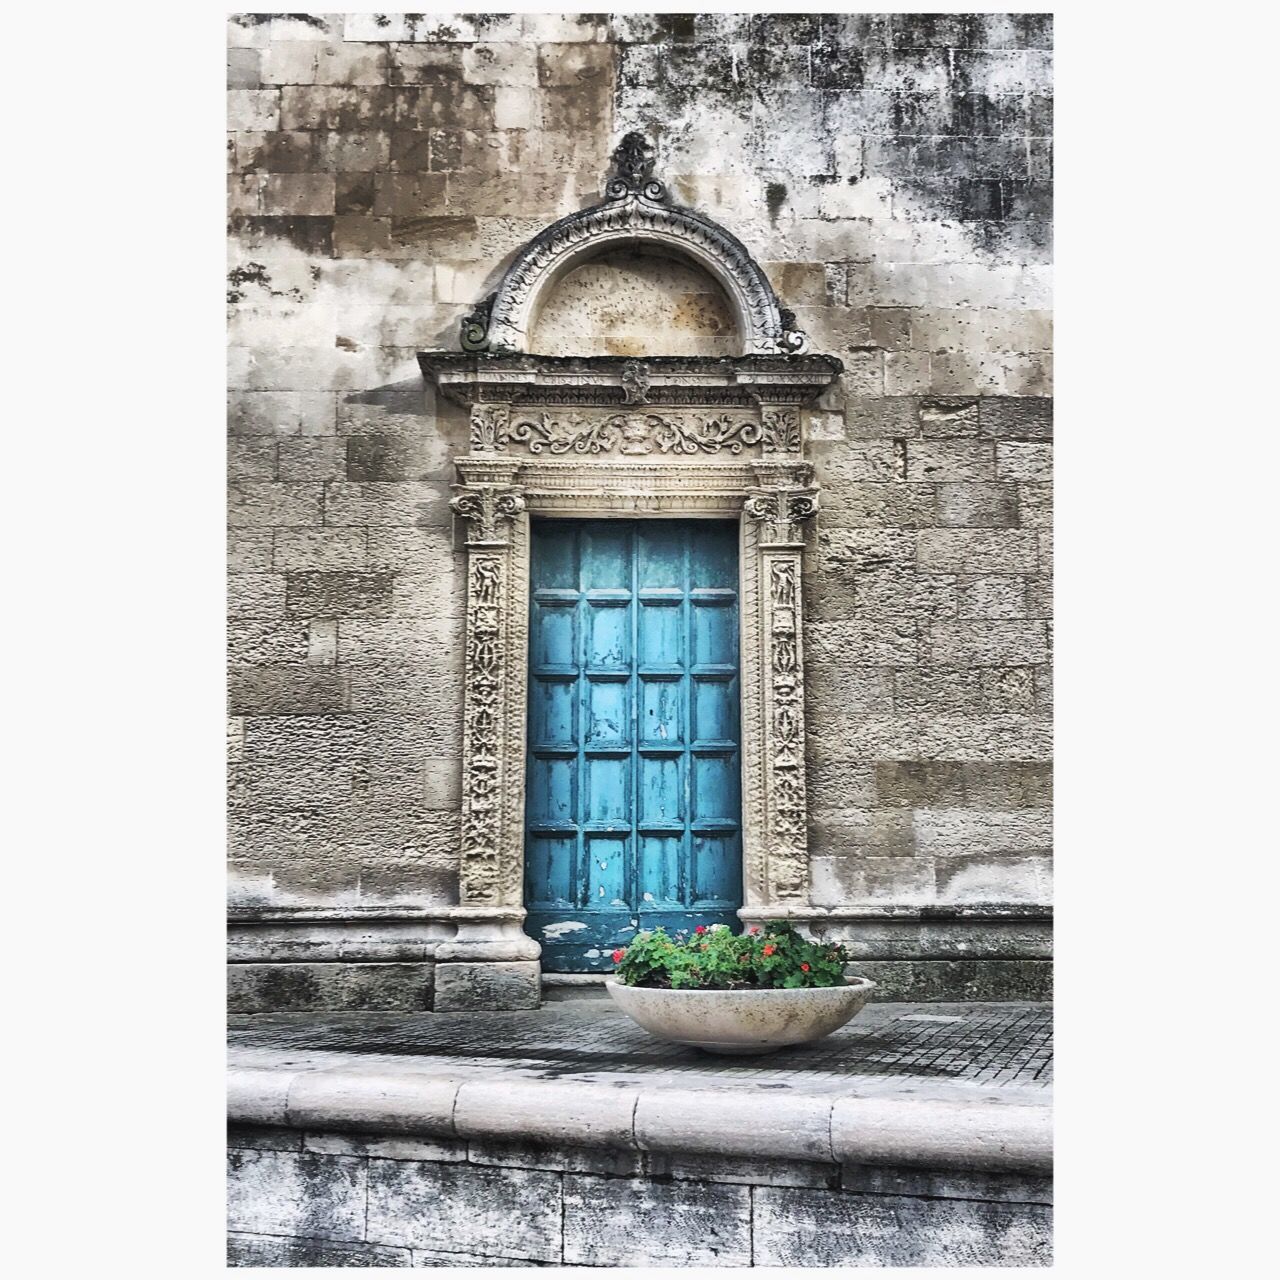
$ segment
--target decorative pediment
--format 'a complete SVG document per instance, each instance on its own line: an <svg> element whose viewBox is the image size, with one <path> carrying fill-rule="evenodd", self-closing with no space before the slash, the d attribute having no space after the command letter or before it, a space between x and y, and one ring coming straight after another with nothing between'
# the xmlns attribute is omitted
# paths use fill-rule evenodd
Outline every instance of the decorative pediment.
<svg viewBox="0 0 1280 1280"><path fill-rule="evenodd" d="M780 305L767 277L742 243L728 230L701 214L672 204L664 184L653 177L654 151L642 134L628 133L613 153L614 168L601 203L558 220L533 238L516 257L497 287L461 324L462 350L502 355L528 353L531 330L543 295L575 265L615 248L642 247L690 261L704 268L722 286L735 312L742 355L799 355L808 350L808 337L796 327L795 315Z"/></svg>

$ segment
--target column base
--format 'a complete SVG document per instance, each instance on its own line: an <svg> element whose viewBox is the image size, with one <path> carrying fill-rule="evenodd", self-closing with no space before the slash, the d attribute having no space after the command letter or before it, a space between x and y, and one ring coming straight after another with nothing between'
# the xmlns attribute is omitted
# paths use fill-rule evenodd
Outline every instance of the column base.
<svg viewBox="0 0 1280 1280"><path fill-rule="evenodd" d="M528 961L486 962L453 962L439 963L435 966L433 1011L438 1012L489 1011L517 1011L538 1009L541 999L541 966L539 960Z"/></svg>

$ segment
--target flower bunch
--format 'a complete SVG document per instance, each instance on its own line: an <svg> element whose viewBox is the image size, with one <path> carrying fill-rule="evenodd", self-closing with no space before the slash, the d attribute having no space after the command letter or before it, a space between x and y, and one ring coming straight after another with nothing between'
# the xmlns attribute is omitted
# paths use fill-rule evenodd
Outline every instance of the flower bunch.
<svg viewBox="0 0 1280 1280"><path fill-rule="evenodd" d="M671 937L661 928L639 933L631 944L612 953L617 981L630 986L682 989L729 989L827 987L842 984L844 967L850 957L839 943L807 941L786 921L772 921L735 936L726 925L697 926L691 935L683 930Z"/></svg>

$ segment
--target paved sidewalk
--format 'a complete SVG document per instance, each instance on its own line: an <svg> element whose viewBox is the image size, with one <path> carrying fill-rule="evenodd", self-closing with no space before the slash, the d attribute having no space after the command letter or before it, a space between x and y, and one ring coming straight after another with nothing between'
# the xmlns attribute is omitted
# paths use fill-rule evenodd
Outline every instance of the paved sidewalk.
<svg viewBox="0 0 1280 1280"><path fill-rule="evenodd" d="M304 1013L235 1016L230 1023L231 1060L245 1065L282 1052L298 1065L318 1054L328 1063L334 1054L361 1060L411 1059L415 1064L479 1070L503 1066L537 1071L540 1078L597 1080L611 1076L672 1076L688 1087L724 1079L757 1081L784 1076L807 1086L854 1081L939 1084L971 1088L1047 1091L1051 1084L1051 1005L1016 1003L954 1004L872 1004L837 1033L816 1044L749 1058L721 1057L659 1041L615 1010L610 1002L583 1000L551 1004L533 1012L432 1014Z"/></svg>
<svg viewBox="0 0 1280 1280"><path fill-rule="evenodd" d="M658 1041L603 1001L565 1001L528 1013L413 1014L357 1013L245 1015L232 1019L228 1116L233 1122L486 1140L539 1142L643 1151L670 1151L1044 1174L1051 1165L1050 1058L1051 1008L1040 1004L881 1004L869 1006L847 1026L822 1042L756 1058L718 1057Z"/></svg>

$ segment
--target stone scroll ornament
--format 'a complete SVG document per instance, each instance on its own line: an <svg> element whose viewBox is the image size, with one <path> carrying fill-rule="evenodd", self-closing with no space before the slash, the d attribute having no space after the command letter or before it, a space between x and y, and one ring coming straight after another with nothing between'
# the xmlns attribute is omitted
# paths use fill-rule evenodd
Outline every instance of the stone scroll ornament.
<svg viewBox="0 0 1280 1280"><path fill-rule="evenodd" d="M497 440L498 449L512 443L525 446L531 454L568 455L595 455L616 452L624 455L737 454L762 440L762 425L748 416L731 414L707 415L662 415L655 413L620 413L602 417L572 412L557 416L549 413L515 414Z"/></svg>
<svg viewBox="0 0 1280 1280"><path fill-rule="evenodd" d="M745 515L758 526L758 544L762 558L767 660L762 673L766 730L765 755L765 809L769 890L778 899L804 898L808 881L807 804L803 743L804 687L800 645L801 589L801 558L805 523L817 513L817 494L811 490L759 490L749 495L744 506Z"/></svg>
<svg viewBox="0 0 1280 1280"><path fill-rule="evenodd" d="M555 278L570 260L596 249L647 241L703 264L717 276L737 309L744 331L744 355L801 354L808 350L808 337L796 327L795 314L781 307L767 277L741 242L726 229L698 213L671 204L666 186L653 176L655 149L639 132L629 132L613 152L613 171L606 181L603 202L552 223L523 247L495 290L462 320L460 338L463 351L513 355L524 350L531 310L541 288Z"/></svg>
<svg viewBox="0 0 1280 1280"><path fill-rule="evenodd" d="M509 526L525 507L523 496L515 489L492 485L458 486L450 508L468 522L467 616L463 740L464 761L460 872L462 900L472 904L500 903L509 892L501 856L504 812L504 784L503 771L508 676L507 595L510 571Z"/></svg>
<svg viewBox="0 0 1280 1280"><path fill-rule="evenodd" d="M571 409L558 412L513 410L506 404L478 403L470 409L470 443L474 452L503 453L514 447L527 449L530 454L567 455L650 455L738 454L758 444L764 453L800 451L801 446L799 411L793 408L764 411L759 421L742 414L729 412L704 414L643 412L626 412L603 415Z"/></svg>

